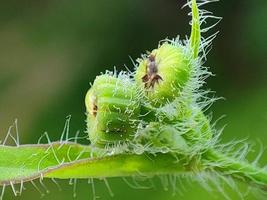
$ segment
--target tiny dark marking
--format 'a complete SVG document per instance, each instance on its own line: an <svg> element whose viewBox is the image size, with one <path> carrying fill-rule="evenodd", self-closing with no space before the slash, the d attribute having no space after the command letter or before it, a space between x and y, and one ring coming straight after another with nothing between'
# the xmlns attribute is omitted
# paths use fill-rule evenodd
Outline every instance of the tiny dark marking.
<svg viewBox="0 0 267 200"><path fill-rule="evenodd" d="M159 84L159 80L163 80L161 76L159 75L158 74L158 67L155 58L155 56L151 54L148 57L148 64L146 66L146 73L142 78L142 80L145 84L145 88L149 89L150 88L154 88L154 87L156 83Z"/></svg>
<svg viewBox="0 0 267 200"><path fill-rule="evenodd" d="M93 108L93 113L94 117L96 117L98 109L98 105L97 107L96 103L94 103Z"/></svg>
<svg viewBox="0 0 267 200"><path fill-rule="evenodd" d="M97 116L98 108L97 104L97 100L96 96L92 96L91 101L91 113L95 118Z"/></svg>

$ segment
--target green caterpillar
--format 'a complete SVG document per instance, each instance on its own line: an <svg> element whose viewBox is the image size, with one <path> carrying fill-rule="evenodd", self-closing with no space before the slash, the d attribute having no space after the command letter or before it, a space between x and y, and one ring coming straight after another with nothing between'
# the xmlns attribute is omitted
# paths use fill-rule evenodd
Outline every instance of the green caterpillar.
<svg viewBox="0 0 267 200"><path fill-rule="evenodd" d="M202 112L198 105L194 96L194 89L191 85L195 78L199 78L196 73L199 67L197 59L198 50L200 42L200 25L197 6L194 0L192 6L193 13L190 43L184 45L175 41L166 41L146 56L137 60L139 64L134 73L134 81L124 72L124 76L118 77L108 74L98 76L95 80L85 99L87 110L87 123L89 138L92 143L102 146L113 144L120 144L127 142L134 144L142 144L151 143L153 147L166 146L172 150L179 149L182 151L185 146L192 145L198 143L205 143L212 139L212 131L209 124L209 121ZM175 110L170 117L169 109ZM154 133L157 128L158 133Z"/></svg>

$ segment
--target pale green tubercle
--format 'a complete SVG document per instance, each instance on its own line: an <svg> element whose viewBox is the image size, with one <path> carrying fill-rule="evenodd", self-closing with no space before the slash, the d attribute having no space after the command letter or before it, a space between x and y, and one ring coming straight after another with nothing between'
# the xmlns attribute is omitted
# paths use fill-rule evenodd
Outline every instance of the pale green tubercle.
<svg viewBox="0 0 267 200"><path fill-rule="evenodd" d="M199 57L198 56L201 39L200 19L199 14L198 6L197 5L196 0L192 0L192 23L191 30L190 41L190 45L192 49L194 59L195 58Z"/></svg>

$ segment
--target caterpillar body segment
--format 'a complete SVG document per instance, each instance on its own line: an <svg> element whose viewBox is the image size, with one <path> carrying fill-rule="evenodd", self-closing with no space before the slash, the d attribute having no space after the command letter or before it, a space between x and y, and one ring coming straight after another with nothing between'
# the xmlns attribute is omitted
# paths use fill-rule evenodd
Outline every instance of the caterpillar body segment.
<svg viewBox="0 0 267 200"><path fill-rule="evenodd" d="M134 83L129 80L122 79L113 75L106 74L96 77L96 78L92 86L87 93L85 100L86 107L87 111L87 125L89 137L90 141L94 144L98 145L115 144L127 141L134 135L136 128L138 124L138 120L140 113L140 105L138 100L139 96L137 88Z"/></svg>

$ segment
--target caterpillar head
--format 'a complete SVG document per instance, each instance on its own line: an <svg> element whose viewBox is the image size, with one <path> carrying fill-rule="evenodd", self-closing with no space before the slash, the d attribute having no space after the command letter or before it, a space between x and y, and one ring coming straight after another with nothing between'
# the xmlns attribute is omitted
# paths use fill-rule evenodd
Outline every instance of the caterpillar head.
<svg viewBox="0 0 267 200"><path fill-rule="evenodd" d="M176 97L180 95L183 87L189 79L191 66L190 61L187 57L184 52L183 47L166 42L165 41L158 49L154 49L151 53L139 61L139 65L137 69L136 68L135 78L137 85L143 89L145 95L150 102L155 106L161 106L169 102L173 101Z"/></svg>

